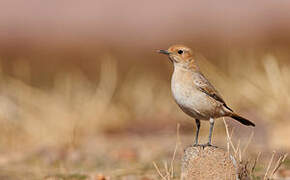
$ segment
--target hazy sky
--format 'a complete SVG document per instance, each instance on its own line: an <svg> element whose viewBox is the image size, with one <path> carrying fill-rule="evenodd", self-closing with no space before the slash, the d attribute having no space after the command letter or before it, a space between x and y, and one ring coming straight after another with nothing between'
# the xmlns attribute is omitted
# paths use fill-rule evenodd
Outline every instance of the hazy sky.
<svg viewBox="0 0 290 180"><path fill-rule="evenodd" d="M176 1L159 1L149 0L145 1L127 0L120 1L112 0L87 1L57 0L42 1L32 0L13 0L9 1L0 1L0 45L5 45L5 43L36 43L36 44L88 42L93 40L97 45L105 42L111 44L138 44L149 45L166 41L174 41L187 39L191 39L192 41L210 37L233 40L256 39L260 40L268 36L283 35L288 36L290 29L290 1L282 0L263 1L259 0L232 1L228 0L214 1L190 1L186 0Z"/></svg>

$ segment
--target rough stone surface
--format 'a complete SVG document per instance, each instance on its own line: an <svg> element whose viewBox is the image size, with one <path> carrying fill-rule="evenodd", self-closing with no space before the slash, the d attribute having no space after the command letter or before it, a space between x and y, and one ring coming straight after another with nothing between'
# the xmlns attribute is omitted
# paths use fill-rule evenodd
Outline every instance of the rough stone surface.
<svg viewBox="0 0 290 180"><path fill-rule="evenodd" d="M235 161L233 157L228 154L228 152L220 148L208 146L204 147L200 146L196 146L194 147L190 147L186 148L183 157L182 161L181 176L181 180L212 180L210 179L219 180L234 180L238 179L237 170L237 166Z"/></svg>

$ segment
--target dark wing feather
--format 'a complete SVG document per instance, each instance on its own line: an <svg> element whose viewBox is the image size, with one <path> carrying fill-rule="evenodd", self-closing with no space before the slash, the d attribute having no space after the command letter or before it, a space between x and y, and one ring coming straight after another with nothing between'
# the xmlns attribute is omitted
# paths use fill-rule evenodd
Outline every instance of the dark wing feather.
<svg viewBox="0 0 290 180"><path fill-rule="evenodd" d="M232 109L227 106L225 102L222 98L220 94L218 92L204 76L203 74L199 73L198 72L197 76L200 76L194 79L196 80L194 82L198 89L202 92L206 94L216 100L222 103L225 107L231 111L233 111Z"/></svg>

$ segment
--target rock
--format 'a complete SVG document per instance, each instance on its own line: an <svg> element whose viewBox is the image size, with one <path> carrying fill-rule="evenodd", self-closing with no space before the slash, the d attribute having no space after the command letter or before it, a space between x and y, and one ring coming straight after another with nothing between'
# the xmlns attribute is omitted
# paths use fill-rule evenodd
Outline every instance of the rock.
<svg viewBox="0 0 290 180"><path fill-rule="evenodd" d="M181 180L212 180L210 179L219 180L234 180L238 179L237 169L237 165L235 159L229 155L227 151L217 147L208 146L202 147L204 146L196 146L194 147L190 147L186 148L183 157L182 161L181 176Z"/></svg>

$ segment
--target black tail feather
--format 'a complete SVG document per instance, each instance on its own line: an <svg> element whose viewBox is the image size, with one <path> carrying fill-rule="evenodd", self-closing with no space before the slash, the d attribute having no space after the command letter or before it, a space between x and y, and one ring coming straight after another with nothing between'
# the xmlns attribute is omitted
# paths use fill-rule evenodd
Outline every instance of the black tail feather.
<svg viewBox="0 0 290 180"><path fill-rule="evenodd" d="M243 124L244 125L248 126L252 126L255 127L255 124L252 122L236 114L232 114L231 117L236 120Z"/></svg>

